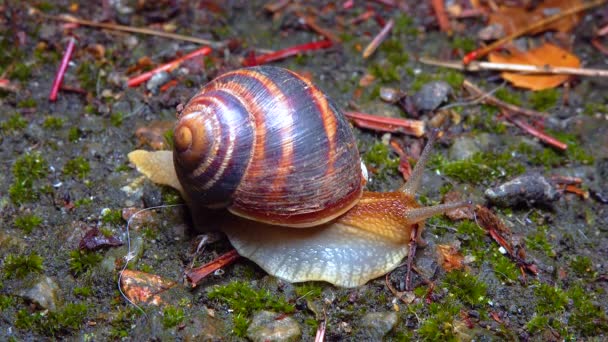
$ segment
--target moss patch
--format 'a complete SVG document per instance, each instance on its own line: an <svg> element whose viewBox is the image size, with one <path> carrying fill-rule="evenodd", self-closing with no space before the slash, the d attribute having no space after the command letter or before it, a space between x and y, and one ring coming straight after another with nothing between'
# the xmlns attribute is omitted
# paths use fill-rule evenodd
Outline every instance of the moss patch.
<svg viewBox="0 0 608 342"><path fill-rule="evenodd" d="M3 267L4 269L4 273L7 278L17 277L18 278L22 278L30 273L41 273L43 270L43 258L37 254L32 252L31 254L27 255L20 255L10 254L6 256Z"/></svg>
<svg viewBox="0 0 608 342"><path fill-rule="evenodd" d="M485 152L479 152L467 159L453 161L449 161L443 156L439 154L432 155L429 167L449 177L463 182L475 184L487 184L496 180L509 178L522 173L525 171L525 167L520 163L513 161L511 154L508 152L497 154Z"/></svg>
<svg viewBox="0 0 608 342"><path fill-rule="evenodd" d="M77 276L84 273L89 271L99 264L102 261L103 257L97 253L93 252L78 250L74 250L69 253L69 266L70 270L73 274Z"/></svg>
<svg viewBox="0 0 608 342"><path fill-rule="evenodd" d="M75 158L68 161L64 166L63 170L64 174L70 175L78 178L83 179L87 176L90 171L90 165L88 161L82 157L79 156Z"/></svg>
<svg viewBox="0 0 608 342"><path fill-rule="evenodd" d="M20 216L15 219L14 224L17 228L21 229L25 234L30 234L33 230L35 228L39 226L42 222L42 218L33 214L27 214Z"/></svg>

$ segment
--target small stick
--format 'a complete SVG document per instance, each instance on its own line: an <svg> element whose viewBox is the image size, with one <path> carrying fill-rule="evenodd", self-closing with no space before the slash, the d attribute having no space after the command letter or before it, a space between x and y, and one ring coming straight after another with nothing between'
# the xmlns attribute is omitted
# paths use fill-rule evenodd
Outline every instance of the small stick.
<svg viewBox="0 0 608 342"><path fill-rule="evenodd" d="M443 0L431 0L431 4L438 22L439 27L441 31L450 35L453 33L451 27L450 22L445 9L445 5Z"/></svg>
<svg viewBox="0 0 608 342"><path fill-rule="evenodd" d="M424 121L399 118L384 117L358 112L345 112L344 114L358 126L364 128L385 132L395 133L399 132L419 137L425 134L425 125Z"/></svg>
<svg viewBox="0 0 608 342"><path fill-rule="evenodd" d="M463 83L463 87L471 93L476 96L480 97L482 102L500 107L512 112L520 114L534 117L538 117L547 118L550 114L543 112L539 112L534 110L521 107L505 102L483 91L478 87L470 81L465 79Z"/></svg>
<svg viewBox="0 0 608 342"><path fill-rule="evenodd" d="M552 137L541 131L524 122L512 117L508 112L503 110L502 113L507 119L507 120L511 122L526 132L537 138L547 144L558 149L563 150L567 150L567 144L560 141L553 137Z"/></svg>
<svg viewBox="0 0 608 342"><path fill-rule="evenodd" d="M608 55L608 48L600 42L598 38L596 37L591 40L592 45L601 52L605 55Z"/></svg>
<svg viewBox="0 0 608 342"><path fill-rule="evenodd" d="M366 47L363 52L363 58L367 58L373 54L381 43L386 39L392 29L394 25L394 20L390 19L384 26L382 29L373 39Z"/></svg>
<svg viewBox="0 0 608 342"><path fill-rule="evenodd" d="M601 77L608 77L608 70L601 69L565 67L546 65L541 66L526 64L506 63L484 62L472 62L466 65L459 61L442 61L431 58L423 57L418 60L419 62L424 64L438 66L455 69L475 72L483 70L491 70L506 71L523 72L529 74L547 74L570 75L580 76Z"/></svg>
<svg viewBox="0 0 608 342"><path fill-rule="evenodd" d="M573 15L591 8L601 5L607 1L605 0L594 0L589 2L583 3L577 6L572 7L567 10L546 18L516 31L511 34L477 50L470 52L464 56L462 62L466 65L474 60L482 57L501 46L510 41L529 32L534 31L568 16Z"/></svg>
<svg viewBox="0 0 608 342"><path fill-rule="evenodd" d="M205 56L209 54L212 50L208 47L203 47L192 52L186 55L153 69L154 70L149 71L132 78L127 81L127 85L130 87L135 87L148 80L155 74L164 71L168 72L175 69L185 61L199 56Z"/></svg>
<svg viewBox="0 0 608 342"><path fill-rule="evenodd" d="M243 61L243 66L252 66L259 65L286 58L292 56L296 55L303 52L326 48L331 47L334 43L330 40L323 40L321 41L308 43L294 46L274 52L266 54L259 56L255 56L251 58L248 58Z"/></svg>
<svg viewBox="0 0 608 342"><path fill-rule="evenodd" d="M54 16L38 13L44 18L51 20L75 23L80 25L105 29L113 31L118 31L149 35L172 39L191 42L210 46L216 49L220 49L226 46L227 42L224 41L218 42L195 37L166 32L159 31L146 28L142 28L108 23L100 23L65 15L61 16ZM269 53L273 50L263 49L255 49L258 51L264 53Z"/></svg>
<svg viewBox="0 0 608 342"><path fill-rule="evenodd" d="M321 321L318 327L315 338L314 342L324 342L324 340L326 329L326 321L324 320L322 321Z"/></svg>
<svg viewBox="0 0 608 342"><path fill-rule="evenodd" d="M63 80L66 71L70 60L74 50L75 46L76 39L74 37L70 37L68 43L67 47L65 51L58 70L55 77L49 96L49 100L53 102L56 101L59 89Z"/></svg>
<svg viewBox="0 0 608 342"><path fill-rule="evenodd" d="M578 185L582 184L583 180L581 178L577 177L558 175L553 175L550 177L552 181L559 184L570 185Z"/></svg>
<svg viewBox="0 0 608 342"><path fill-rule="evenodd" d="M192 283L192 287L196 287L200 281L210 274L214 272L222 267L226 266L232 263L240 257L237 251L233 249L208 263L199 267L190 270L185 273L187 279Z"/></svg>
<svg viewBox="0 0 608 342"><path fill-rule="evenodd" d="M306 25L315 32L334 42L340 42L341 40L333 33L329 30L320 26L315 20L315 19L312 15L296 14L302 19L303 19Z"/></svg>

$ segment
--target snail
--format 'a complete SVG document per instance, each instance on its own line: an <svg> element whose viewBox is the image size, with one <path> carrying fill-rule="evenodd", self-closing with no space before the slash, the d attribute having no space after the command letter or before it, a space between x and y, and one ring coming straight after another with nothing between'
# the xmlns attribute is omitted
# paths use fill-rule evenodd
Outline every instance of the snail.
<svg viewBox="0 0 608 342"><path fill-rule="evenodd" d="M130 153L129 158L139 171L156 183L167 185L179 190L194 216L208 208L227 208L232 214L221 215L220 229L224 231L239 254L253 261L270 274L291 282L320 280L344 287L359 286L394 269L408 253L408 242L420 236L426 218L468 205L464 202L420 207L414 196L421 182L424 167L433 142L427 144L409 180L397 191L380 193L363 191L364 183L359 155L351 128L341 111L310 81L291 71L276 67L263 66L236 70L221 75L203 87L183 108L174 129L174 150L150 152L137 150ZM411 237L414 226L418 236ZM202 226L208 222L195 222Z"/></svg>

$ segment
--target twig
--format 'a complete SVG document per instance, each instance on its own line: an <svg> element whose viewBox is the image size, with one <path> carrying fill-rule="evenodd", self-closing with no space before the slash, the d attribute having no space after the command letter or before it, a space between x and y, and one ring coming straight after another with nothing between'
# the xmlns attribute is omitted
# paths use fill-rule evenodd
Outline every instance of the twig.
<svg viewBox="0 0 608 342"><path fill-rule="evenodd" d="M80 25L105 29L113 31L117 31L135 33L147 35L151 35L170 39L186 41L210 46L216 49L220 49L226 46L228 43L224 41L213 41L205 39L189 36L149 29L108 23L99 23L66 15L58 16L54 16L38 13L41 17L51 20L75 23ZM263 53L270 53L272 50L256 48L256 51Z"/></svg>
<svg viewBox="0 0 608 342"><path fill-rule="evenodd" d="M506 118L506 119L514 124L526 132L537 138L547 144L561 150L567 150L567 144L560 141L553 137L552 137L541 131L524 122L512 117L508 112L503 110L502 113Z"/></svg>
<svg viewBox="0 0 608 342"><path fill-rule="evenodd" d="M605 55L608 55L608 48L600 42L598 38L596 37L591 40L592 45L602 53Z"/></svg>
<svg viewBox="0 0 608 342"><path fill-rule="evenodd" d="M390 19L384 26L382 29L373 39L366 47L363 52L363 58L367 58L373 54L381 43L386 39L392 29L394 25L394 20Z"/></svg>
<svg viewBox="0 0 608 342"><path fill-rule="evenodd" d="M65 51L58 70L55 77L50 93L49 98L50 101L56 101L59 89L63 80L67 68L75 47L75 43L76 39L74 37L70 37L68 43L67 47Z"/></svg>
<svg viewBox="0 0 608 342"><path fill-rule="evenodd" d="M431 2L439 27L441 31L450 35L452 34L452 31L449 19L446 12L445 7L444 0L432 0Z"/></svg>
<svg viewBox="0 0 608 342"><path fill-rule="evenodd" d="M601 5L607 1L605 0L593 0L573 7L567 10L546 18L516 31L511 34L477 50L471 52L465 55L462 61L465 65L468 64L474 60L482 57L501 46L510 41L529 32L537 30L549 24L557 21L565 17L570 16L594 7Z"/></svg>
<svg viewBox="0 0 608 342"><path fill-rule="evenodd" d="M322 321L321 321L317 329L317 330L314 342L324 342L324 340L326 329L326 321L324 320Z"/></svg>
<svg viewBox="0 0 608 342"><path fill-rule="evenodd" d="M259 65L293 56L306 51L310 51L320 49L331 47L334 43L330 40L323 40L321 41L308 43L294 46L274 52L266 54L259 56L254 56L250 58L246 58L243 62L243 66L252 66Z"/></svg>
<svg viewBox="0 0 608 342"><path fill-rule="evenodd" d="M208 263L199 267L193 269L186 272L186 276L191 283L192 287L196 287L198 283L208 275L225 266L230 264L236 260L241 256L233 249Z"/></svg>
<svg viewBox="0 0 608 342"><path fill-rule="evenodd" d="M572 75L580 76L603 77L608 77L608 70L601 69L565 67L546 65L541 66L526 64L506 63L484 62L476 62L474 61L466 65L459 61L443 61L431 58L421 57L418 62L425 64L473 72L484 70L491 70L508 71L523 72L529 74L549 74Z"/></svg>
<svg viewBox="0 0 608 342"><path fill-rule="evenodd" d="M546 112L540 112L533 110L517 106L503 101L482 90L470 81L465 79L462 86L475 96L481 97L481 101L485 103L497 106L519 114L535 117L540 117L545 118L549 116Z"/></svg>
<svg viewBox="0 0 608 342"><path fill-rule="evenodd" d="M144 73L132 78L127 81L127 85L130 87L135 87L148 80L155 74L164 71L169 71L173 70L178 67L185 61L196 57L208 55L212 50L208 47L203 47L192 52L186 55L167 63L155 68L152 70Z"/></svg>
<svg viewBox="0 0 608 342"><path fill-rule="evenodd" d="M418 137L424 135L425 129L425 125L424 121L399 118L384 117L358 112L345 112L344 114L350 119L352 120L355 125L360 127L385 132L396 133L400 132Z"/></svg>
<svg viewBox="0 0 608 342"><path fill-rule="evenodd" d="M305 23L307 26L315 32L325 37L325 38L337 43L341 41L335 34L328 29L322 27L316 22L314 17L310 15L302 14L297 14Z"/></svg>

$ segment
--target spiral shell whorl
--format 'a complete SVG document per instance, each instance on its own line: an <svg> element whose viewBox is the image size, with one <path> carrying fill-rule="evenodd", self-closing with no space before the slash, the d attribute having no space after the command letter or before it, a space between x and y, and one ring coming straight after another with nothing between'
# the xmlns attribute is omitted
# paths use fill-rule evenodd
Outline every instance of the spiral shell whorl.
<svg viewBox="0 0 608 342"><path fill-rule="evenodd" d="M175 131L174 161L178 177L189 197L189 202L207 207L227 206L233 213L262 222L303 227L326 222L352 207L361 195L361 175L359 156L351 129L343 115L320 90L309 81L287 70L274 67L257 67L238 70L224 74L208 84L186 105ZM195 151L204 151L199 158L189 155ZM198 127L194 128L184 122L189 120Z"/></svg>

